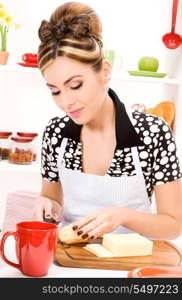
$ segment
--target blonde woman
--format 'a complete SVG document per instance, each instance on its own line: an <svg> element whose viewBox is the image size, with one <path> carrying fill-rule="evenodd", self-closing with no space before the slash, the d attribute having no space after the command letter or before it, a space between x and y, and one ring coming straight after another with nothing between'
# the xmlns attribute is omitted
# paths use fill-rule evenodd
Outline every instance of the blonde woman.
<svg viewBox="0 0 182 300"><path fill-rule="evenodd" d="M52 14L49 21L42 21L39 31L39 37L41 41L38 52L38 59L39 67L56 104L65 114L63 118L57 117L51 119L44 132L42 146L42 190L35 207L33 219L40 220L47 218L59 219L62 214L64 224L72 224L72 228L84 239L89 237L96 238L108 232L121 233L136 232L147 237L172 239L177 237L182 231L182 216L181 177L174 139L168 125L160 118L140 112L127 112L124 105L113 90L109 86L111 66L103 57L102 28L100 20L95 11L85 4L74 2L68 2L58 7ZM157 212L151 213L151 197L153 192L155 193Z"/></svg>

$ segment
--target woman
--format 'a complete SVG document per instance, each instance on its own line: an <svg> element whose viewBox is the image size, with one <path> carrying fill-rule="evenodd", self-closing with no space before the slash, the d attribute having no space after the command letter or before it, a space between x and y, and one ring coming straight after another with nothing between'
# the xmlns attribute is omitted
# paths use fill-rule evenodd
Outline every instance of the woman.
<svg viewBox="0 0 182 300"><path fill-rule="evenodd" d="M45 217L57 220L63 214L64 224L72 223L72 227L83 239L89 237L96 238L108 232L124 233L133 231L151 238L162 238L171 239L175 238L181 233L182 221L181 175L176 154L175 143L170 130L166 123L160 118L139 112L127 113L123 104L112 89L108 88L112 66L103 58L103 45L101 39L102 26L99 19L95 12L87 5L75 2L68 2L57 8L53 13L49 22L43 20L38 32L41 42L38 53L39 67L58 107L67 114L62 118L58 117L51 119L44 133L42 147L42 188L40 196L36 204L33 218L41 221ZM155 194L157 211L154 215L151 211L151 198L153 190Z"/></svg>

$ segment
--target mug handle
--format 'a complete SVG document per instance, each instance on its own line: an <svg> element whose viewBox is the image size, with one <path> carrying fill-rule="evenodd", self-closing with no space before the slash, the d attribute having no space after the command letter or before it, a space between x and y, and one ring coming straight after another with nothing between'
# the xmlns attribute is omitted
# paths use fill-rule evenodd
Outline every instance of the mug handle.
<svg viewBox="0 0 182 300"><path fill-rule="evenodd" d="M21 270L21 265L19 264L14 263L7 259L5 255L4 248L6 240L10 235L13 235L15 239L16 235L16 232L8 232L4 233L4 234L1 240L0 249L1 257L5 262L13 267L17 268L17 269Z"/></svg>
<svg viewBox="0 0 182 300"><path fill-rule="evenodd" d="M114 61L113 65L113 69L116 71L120 70L123 65L123 60L122 56L116 55Z"/></svg>

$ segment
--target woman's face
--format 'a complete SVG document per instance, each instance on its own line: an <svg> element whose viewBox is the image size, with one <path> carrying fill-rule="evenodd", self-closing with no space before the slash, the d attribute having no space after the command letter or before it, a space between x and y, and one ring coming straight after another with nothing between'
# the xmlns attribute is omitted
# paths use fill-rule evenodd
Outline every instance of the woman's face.
<svg viewBox="0 0 182 300"><path fill-rule="evenodd" d="M45 80L47 85L50 89L54 100L58 107L66 113L76 124L82 125L87 123L94 119L102 106L106 96L107 86L109 79L110 68L109 64L105 60L103 63L102 70L96 73L91 67L90 65L84 64L72 59L65 57L57 57L51 65L47 67L44 73Z"/></svg>

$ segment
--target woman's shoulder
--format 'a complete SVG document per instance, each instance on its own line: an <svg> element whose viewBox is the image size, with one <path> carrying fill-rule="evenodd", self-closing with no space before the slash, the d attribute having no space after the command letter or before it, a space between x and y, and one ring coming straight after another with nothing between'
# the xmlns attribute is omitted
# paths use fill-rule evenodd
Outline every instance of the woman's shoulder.
<svg viewBox="0 0 182 300"><path fill-rule="evenodd" d="M160 117L150 114L143 112L137 111L133 111L132 114L133 121L133 125L135 129L139 135L146 145L155 142L156 145L157 140L158 138L159 140L161 136L166 136L167 133L171 135L171 130L169 126L165 120Z"/></svg>
<svg viewBox="0 0 182 300"><path fill-rule="evenodd" d="M60 144L60 142L64 136L64 132L66 127L68 126L68 121L71 119L66 115L62 117L57 116L50 119L44 130L43 137L44 140L48 141L48 143L55 146L55 145Z"/></svg>

